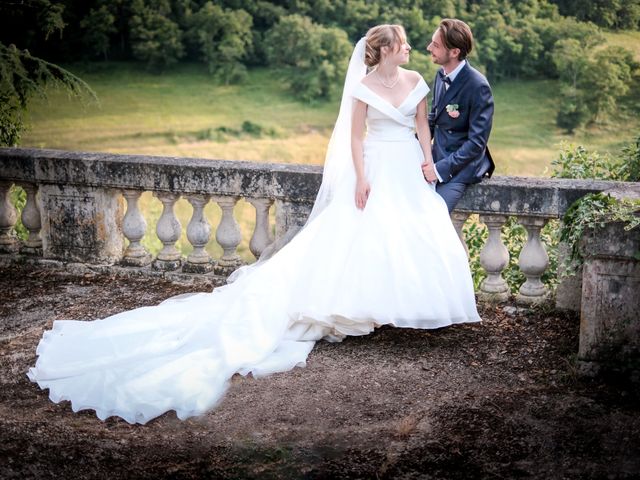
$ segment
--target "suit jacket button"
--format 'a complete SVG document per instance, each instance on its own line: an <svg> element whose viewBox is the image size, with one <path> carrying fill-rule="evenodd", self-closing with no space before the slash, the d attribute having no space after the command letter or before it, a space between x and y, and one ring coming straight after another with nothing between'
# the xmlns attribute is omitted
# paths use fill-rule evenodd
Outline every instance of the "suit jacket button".
<svg viewBox="0 0 640 480"><path fill-rule="evenodd" d="M448 135L449 134L452 134L453 133L452 130L447 130Z"/></svg>

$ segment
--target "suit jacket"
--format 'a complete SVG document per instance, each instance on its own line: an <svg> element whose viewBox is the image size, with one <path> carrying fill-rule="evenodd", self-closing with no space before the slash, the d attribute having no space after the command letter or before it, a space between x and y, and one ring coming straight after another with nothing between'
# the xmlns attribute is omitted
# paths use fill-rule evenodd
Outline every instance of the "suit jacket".
<svg viewBox="0 0 640 480"><path fill-rule="evenodd" d="M436 75L433 97L432 108L428 116L433 141L432 152L437 171L443 182L456 182L468 184L480 182L483 177L490 177L495 168L487 144L491 129L494 105L491 89L485 77L467 62L446 91L441 75ZM458 104L459 117L453 119L446 110L446 105Z"/></svg>

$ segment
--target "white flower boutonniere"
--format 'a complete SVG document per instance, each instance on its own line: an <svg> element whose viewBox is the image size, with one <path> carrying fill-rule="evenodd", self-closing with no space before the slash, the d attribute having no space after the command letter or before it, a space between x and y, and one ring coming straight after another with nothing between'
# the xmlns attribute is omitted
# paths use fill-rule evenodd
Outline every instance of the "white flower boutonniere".
<svg viewBox="0 0 640 480"><path fill-rule="evenodd" d="M454 119L458 118L460 115L459 109L459 105L457 104L450 104L446 106L446 110L450 117Z"/></svg>

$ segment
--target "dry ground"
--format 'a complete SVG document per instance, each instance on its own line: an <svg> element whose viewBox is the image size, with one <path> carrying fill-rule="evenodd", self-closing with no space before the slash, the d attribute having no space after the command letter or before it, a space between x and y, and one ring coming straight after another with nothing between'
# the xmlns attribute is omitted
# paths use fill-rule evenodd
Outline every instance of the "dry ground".
<svg viewBox="0 0 640 480"><path fill-rule="evenodd" d="M180 421L170 412L144 426L133 426L114 418L102 423L90 412L72 413L68 404L55 405L24 374L35 361L35 348L42 333L56 318L93 319L135 307L156 303L168 296L194 289L157 280L125 279L104 275L71 276L50 269L0 268L0 478L395 478L412 479L467 478L636 478L640 473L640 406L637 386L617 379L582 380L576 375L575 364L579 323L575 316L502 307L481 307L484 323L427 331L382 328L370 336L348 339L339 344L318 343L309 358L307 367L262 379L236 378L220 406L203 417Z"/></svg>

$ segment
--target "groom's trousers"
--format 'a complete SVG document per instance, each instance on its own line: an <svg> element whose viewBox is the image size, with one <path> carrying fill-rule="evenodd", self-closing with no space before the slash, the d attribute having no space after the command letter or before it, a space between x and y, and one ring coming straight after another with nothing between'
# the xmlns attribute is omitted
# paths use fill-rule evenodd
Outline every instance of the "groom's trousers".
<svg viewBox="0 0 640 480"><path fill-rule="evenodd" d="M442 196L446 203L448 208L449 213L451 213L459 201L462 197L467 188L467 184L463 183L453 182L448 182L446 183L438 183L436 187L436 191Z"/></svg>

